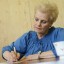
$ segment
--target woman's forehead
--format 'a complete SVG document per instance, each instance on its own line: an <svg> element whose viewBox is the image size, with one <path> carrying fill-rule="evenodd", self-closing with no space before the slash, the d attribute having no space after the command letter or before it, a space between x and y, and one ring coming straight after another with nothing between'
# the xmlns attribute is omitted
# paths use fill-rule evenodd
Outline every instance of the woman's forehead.
<svg viewBox="0 0 64 64"><path fill-rule="evenodd" d="M35 16L36 17L45 18L49 18L49 13L45 13L40 11L36 11Z"/></svg>

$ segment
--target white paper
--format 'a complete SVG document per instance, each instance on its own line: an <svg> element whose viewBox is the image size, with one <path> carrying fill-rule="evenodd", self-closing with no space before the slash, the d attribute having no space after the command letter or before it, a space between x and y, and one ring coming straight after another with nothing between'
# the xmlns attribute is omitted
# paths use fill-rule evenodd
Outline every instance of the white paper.
<svg viewBox="0 0 64 64"><path fill-rule="evenodd" d="M58 56L63 56L64 54L64 41L59 41L61 42L57 42L53 43L56 50Z"/></svg>

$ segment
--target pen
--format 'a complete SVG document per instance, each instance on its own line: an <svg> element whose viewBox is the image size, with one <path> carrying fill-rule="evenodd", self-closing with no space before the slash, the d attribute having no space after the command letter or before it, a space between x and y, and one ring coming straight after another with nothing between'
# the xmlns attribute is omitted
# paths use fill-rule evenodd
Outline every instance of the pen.
<svg viewBox="0 0 64 64"><path fill-rule="evenodd" d="M14 52L17 58L17 54L15 46L14 48ZM17 59L16 60L17 62Z"/></svg>
<svg viewBox="0 0 64 64"><path fill-rule="evenodd" d="M14 48L14 52L17 56L15 46Z"/></svg>
<svg viewBox="0 0 64 64"><path fill-rule="evenodd" d="M14 46L14 51L16 54L16 48Z"/></svg>

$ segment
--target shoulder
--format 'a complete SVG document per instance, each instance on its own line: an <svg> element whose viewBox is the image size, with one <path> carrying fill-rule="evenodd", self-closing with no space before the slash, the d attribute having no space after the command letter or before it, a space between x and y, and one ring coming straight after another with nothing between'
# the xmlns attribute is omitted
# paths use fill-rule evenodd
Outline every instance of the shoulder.
<svg viewBox="0 0 64 64"><path fill-rule="evenodd" d="M63 32L64 32L64 28L56 27L58 28L53 27L51 28L50 29L50 33L57 34Z"/></svg>
<svg viewBox="0 0 64 64"><path fill-rule="evenodd" d="M20 43L24 44L32 38L34 38L32 37L36 34L35 33L34 31L30 31L25 33L15 41L15 43ZM22 43L23 42L25 43ZM21 44L19 44L19 45L20 45Z"/></svg>
<svg viewBox="0 0 64 64"><path fill-rule="evenodd" d="M59 28L54 28L52 32L52 37L53 41L64 41L64 28L63 28L57 27ZM51 28L51 30L52 30L52 29Z"/></svg>
<svg viewBox="0 0 64 64"><path fill-rule="evenodd" d="M35 36L36 36L36 32L34 31L29 31L25 33L19 38L29 38L27 39L32 38Z"/></svg>
<svg viewBox="0 0 64 64"><path fill-rule="evenodd" d="M64 31L64 28L63 28L57 27L59 28L55 28L55 31L60 31L58 32Z"/></svg>
<svg viewBox="0 0 64 64"><path fill-rule="evenodd" d="M59 28L55 28L54 33L60 35L60 34L64 34L64 28L63 28L57 27Z"/></svg>

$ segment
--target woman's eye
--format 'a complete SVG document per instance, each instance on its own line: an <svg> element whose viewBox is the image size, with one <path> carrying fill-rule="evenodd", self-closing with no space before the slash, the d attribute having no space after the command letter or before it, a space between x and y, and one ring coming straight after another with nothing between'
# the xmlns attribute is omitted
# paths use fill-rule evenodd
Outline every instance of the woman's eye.
<svg viewBox="0 0 64 64"><path fill-rule="evenodd" d="M40 19L36 18L35 17L35 21L38 21Z"/></svg>
<svg viewBox="0 0 64 64"><path fill-rule="evenodd" d="M41 20L41 24L42 23L44 24L48 22L44 20Z"/></svg>

